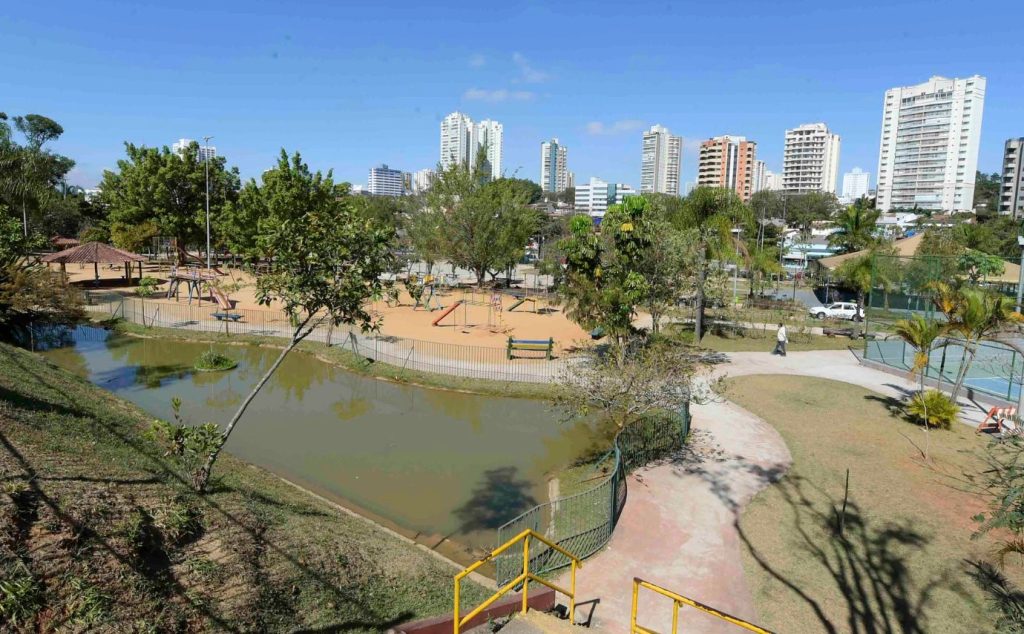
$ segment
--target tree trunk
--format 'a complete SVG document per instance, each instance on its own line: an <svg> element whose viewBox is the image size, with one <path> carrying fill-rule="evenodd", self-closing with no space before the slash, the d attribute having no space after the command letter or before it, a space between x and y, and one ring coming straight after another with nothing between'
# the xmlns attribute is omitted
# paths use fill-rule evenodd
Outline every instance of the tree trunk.
<svg viewBox="0 0 1024 634"><path fill-rule="evenodd" d="M952 393L952 398L955 403L957 399L975 355L975 345L966 340L964 347L964 355Z"/></svg>
<svg viewBox="0 0 1024 634"><path fill-rule="evenodd" d="M702 242L698 248L697 282L696 286L694 342L696 345L700 343L704 334L703 330L706 274L705 267L705 246Z"/></svg>
<svg viewBox="0 0 1024 634"><path fill-rule="evenodd" d="M203 493L208 485L213 466L216 460L236 425L252 401L281 364L287 355L312 329L307 330L305 334L300 333L313 317L309 317L296 328L291 341L282 351L276 360L247 396L229 422L218 444L208 457L206 462L196 477L195 487L198 492Z"/></svg>

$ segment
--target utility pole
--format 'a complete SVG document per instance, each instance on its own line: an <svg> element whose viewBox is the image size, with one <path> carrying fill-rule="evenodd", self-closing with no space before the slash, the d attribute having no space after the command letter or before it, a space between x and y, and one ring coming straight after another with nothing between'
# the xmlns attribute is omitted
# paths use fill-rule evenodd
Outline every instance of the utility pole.
<svg viewBox="0 0 1024 634"><path fill-rule="evenodd" d="M207 266L208 272L211 268L211 249L210 216L209 181L209 153L208 148L209 141L214 136L204 136L205 177L206 185L206 240Z"/></svg>
<svg viewBox="0 0 1024 634"><path fill-rule="evenodd" d="M1022 250L1020 264L1016 302L1016 312L1020 314L1022 306L1022 298L1024 298L1024 236L1018 236L1018 244Z"/></svg>

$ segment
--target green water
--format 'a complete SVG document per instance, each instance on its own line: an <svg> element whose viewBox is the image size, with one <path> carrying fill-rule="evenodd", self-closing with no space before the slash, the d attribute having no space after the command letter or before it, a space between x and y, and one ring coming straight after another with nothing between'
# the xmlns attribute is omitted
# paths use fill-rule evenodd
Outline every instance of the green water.
<svg viewBox="0 0 1024 634"><path fill-rule="evenodd" d="M226 446L230 452L386 523L426 544L456 555L470 556L494 545L495 528L535 504L547 500L547 476L593 446L592 432L585 424L563 424L543 402L487 397L413 387L358 376L299 352L292 352L251 405ZM280 351L249 346L213 346L240 363L234 371L209 373L192 371L192 364L210 345L112 335L95 328L78 328L73 345L44 352L50 360L131 401L157 417L171 419L171 398L181 397L184 417L191 423L212 422L224 424Z"/></svg>

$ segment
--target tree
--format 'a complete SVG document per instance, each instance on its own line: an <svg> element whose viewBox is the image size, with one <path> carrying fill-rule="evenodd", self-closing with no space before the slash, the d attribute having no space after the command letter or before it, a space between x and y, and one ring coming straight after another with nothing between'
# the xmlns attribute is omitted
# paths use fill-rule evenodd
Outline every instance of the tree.
<svg viewBox="0 0 1024 634"><path fill-rule="evenodd" d="M866 248L876 241L875 232L876 224L880 214L877 210L869 208L862 202L867 200L863 198L847 208L834 219L839 231L829 235L828 241L830 246L837 248L840 253L846 253L861 250Z"/></svg>
<svg viewBox="0 0 1024 634"><path fill-rule="evenodd" d="M165 147L159 149L125 143L127 158L118 161L118 171L105 171L101 185L101 202L108 209L112 236L118 246L127 248L128 244L118 241L134 234L131 228L151 222L160 234L172 238L179 252L179 264L184 264L186 250L190 247L205 243L206 210L206 162L199 159L199 145L194 142L179 154ZM238 196L239 180L237 168L227 169L224 157L209 159L210 211L212 220L218 218L225 205Z"/></svg>
<svg viewBox="0 0 1024 634"><path fill-rule="evenodd" d="M976 176L974 194L974 207L979 216L986 215L993 215L998 213L1000 189L1001 189L1001 181L1000 174L996 173L989 175L984 174L980 171L976 171Z"/></svg>
<svg viewBox="0 0 1024 634"><path fill-rule="evenodd" d="M813 221L832 219L838 208L838 201L833 193L812 191L800 194L790 195L784 195L784 218L790 224L798 227L802 235L808 235Z"/></svg>
<svg viewBox="0 0 1024 634"><path fill-rule="evenodd" d="M914 360L910 370L911 377L918 375L920 379L919 395L921 395L920 403L924 410L926 444L923 452L925 460L929 460L930 442L927 407L927 401L924 397L925 389L925 380L930 361L932 351L938 341L944 334L944 326L935 320L925 318L915 313L909 320L899 320L893 324L893 331L915 350Z"/></svg>
<svg viewBox="0 0 1024 634"><path fill-rule="evenodd" d="M272 271L257 278L257 299L264 306L278 301L294 326L291 338L276 360L243 401L226 427L222 437L207 459L197 481L197 490L205 491L216 459L230 435L252 401L292 349L323 323L357 325L365 331L380 328L367 309L367 299L381 295L385 287L381 276L390 269L395 232L392 227L383 227L354 211L350 196L338 196L331 175L312 174L296 152L291 161L283 151L275 177L293 186L263 191L265 207L275 221L260 224L260 234L255 238L265 258L272 258ZM304 207L296 210L293 197L284 195L285 191L300 192Z"/></svg>
<svg viewBox="0 0 1024 634"><path fill-rule="evenodd" d="M685 198L676 223L682 228L695 230L697 243L695 303L695 342L699 343L705 333L704 318L710 263L714 260L726 260L737 257L737 243L732 234L734 226L749 224L752 218L749 210L732 190L721 188L697 187Z"/></svg>
<svg viewBox="0 0 1024 634"><path fill-rule="evenodd" d="M895 250L890 243L881 243L871 248L864 254L850 258L842 262L836 270L835 275L840 283L856 292L857 296L858 316L861 310L866 310L865 303L865 297L872 289L873 284L887 290L892 284L893 280L888 279L887 274L891 272L891 266L875 266L876 258L887 259L895 254Z"/></svg>

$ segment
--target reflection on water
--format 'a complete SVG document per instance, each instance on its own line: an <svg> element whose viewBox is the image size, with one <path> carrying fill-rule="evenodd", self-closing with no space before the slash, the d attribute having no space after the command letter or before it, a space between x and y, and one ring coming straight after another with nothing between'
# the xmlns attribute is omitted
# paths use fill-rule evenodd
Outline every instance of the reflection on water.
<svg viewBox="0 0 1024 634"><path fill-rule="evenodd" d="M595 440L588 426L562 424L542 403L431 390L359 377L302 353L292 352L255 400L227 445L237 455L328 495L348 501L405 529L432 545L450 536L464 545L492 547L496 527L547 497L546 474L586 452ZM193 372L192 365L208 344L113 336L105 340L91 328L77 332L74 346L45 352L49 359L136 403L158 418L171 419L171 398L180 396L186 421L226 423L236 407L280 352L252 346L216 345L215 350L240 362L235 370L227 372Z"/></svg>

